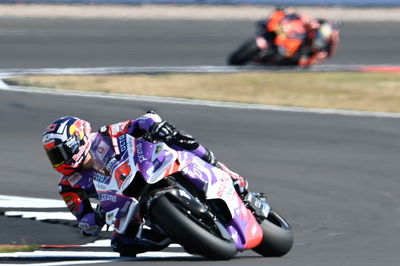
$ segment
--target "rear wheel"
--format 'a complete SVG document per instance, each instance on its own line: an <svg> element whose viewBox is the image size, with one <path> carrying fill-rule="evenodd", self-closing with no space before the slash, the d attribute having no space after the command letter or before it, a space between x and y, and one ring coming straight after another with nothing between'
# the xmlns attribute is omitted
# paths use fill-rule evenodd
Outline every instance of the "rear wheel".
<svg viewBox="0 0 400 266"><path fill-rule="evenodd" d="M253 250L263 256L268 257L279 257L283 256L289 252L293 245L293 234L292 229L288 222L284 218L274 211L271 211L266 220L264 220L261 224L263 231L263 238L261 243L255 248Z"/></svg>
<svg viewBox="0 0 400 266"><path fill-rule="evenodd" d="M239 48L230 55L228 59L228 64L231 65L244 65L249 62L253 60L258 54L261 51L258 47L254 38L253 38L249 40L248 40L242 44Z"/></svg>
<svg viewBox="0 0 400 266"><path fill-rule="evenodd" d="M218 230L212 230L219 227L218 226L207 221L203 221L197 217L195 217L188 211L178 204L170 200L164 195L154 200L150 207L149 213L151 221L158 225L170 238L183 246L187 250L193 251L205 257L220 260L227 260L233 257L237 252L235 244L232 239L226 239L221 235L218 234Z"/></svg>

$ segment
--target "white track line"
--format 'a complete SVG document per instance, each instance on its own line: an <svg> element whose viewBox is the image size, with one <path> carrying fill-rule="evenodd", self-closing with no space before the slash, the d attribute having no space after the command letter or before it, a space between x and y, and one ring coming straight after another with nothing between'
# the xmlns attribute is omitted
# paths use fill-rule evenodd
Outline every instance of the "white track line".
<svg viewBox="0 0 400 266"><path fill-rule="evenodd" d="M268 71L289 72L307 72L314 71L318 72L325 71L359 71L360 67L368 66L370 65L359 65L355 64L351 65L335 64L326 64L322 65L315 65L307 68L297 67L265 66L250 65L244 66L217 66L209 65L187 66L159 66L137 67L104 67L82 68L28 68L18 69L14 68L8 69L0 69L0 75L4 77L6 76L25 75L86 75L90 74L97 75L120 74L143 74L188 73L226 73L249 72L264 72ZM400 65L389 65L384 64L380 65L373 65L380 67L396 67Z"/></svg>
<svg viewBox="0 0 400 266"><path fill-rule="evenodd" d="M345 71L357 72L362 71L365 67L382 68L399 68L400 65L386 64L365 65L357 64L344 65L342 64L325 64L321 65L314 65L306 68L300 67L268 66L249 65L245 66L216 66L210 65L188 66L159 66L137 67L104 67L82 68L25 68L19 69L15 68L7 69L0 69L0 76L4 78L5 77L27 75L98 75L121 74L141 74L192 73L227 73L250 72L320 72Z"/></svg>
<svg viewBox="0 0 400 266"><path fill-rule="evenodd" d="M174 104L191 105L238 109L275 111L286 112L308 113L338 115L349 116L372 117L395 118L400 118L400 113L375 112L346 110L322 109L314 108L292 107L287 107L270 105L238 103L232 102L224 102L201 100L195 100L179 98L159 97L124 94L117 94L97 92L77 91L72 91L34 87L12 86L8 86L6 87L0 87L0 90L17 92L21 92L43 94L63 96L73 96L95 98L116 99L129 101L150 102Z"/></svg>
<svg viewBox="0 0 400 266"><path fill-rule="evenodd" d="M109 259L120 258L120 254L116 252L98 251L46 251L38 250L31 252L20 252L4 253L0 253L0 258L24 258L28 259L35 258L59 258L59 257L72 259L76 258L80 259L84 258L91 259ZM161 251L153 252L149 252L143 253L137 255L137 258L141 258L168 257L189 257L194 255L184 252L169 252L167 251L163 252Z"/></svg>
<svg viewBox="0 0 400 266"><path fill-rule="evenodd" d="M29 211L5 211L4 215L8 217L19 217L27 219L33 219L37 221L50 220L59 220L76 221L76 217L69 212L55 212L43 211L39 212ZM105 225L102 229L102 231L113 231L113 226L110 226L108 229Z"/></svg>
<svg viewBox="0 0 400 266"><path fill-rule="evenodd" d="M66 206L64 201L62 200L47 199L43 198L29 197L16 196L0 195L0 207L3 208L65 208Z"/></svg>
<svg viewBox="0 0 400 266"><path fill-rule="evenodd" d="M102 240L97 240L92 243L85 244L80 246L81 247L110 247L111 245L111 240L109 239L100 239ZM173 248L177 248L182 247L181 245L177 244L171 244L167 247Z"/></svg>
<svg viewBox="0 0 400 266"><path fill-rule="evenodd" d="M16 196L0 195L0 207L8 209L3 214L10 217L15 216L20 216L23 218L33 218L38 221L50 219L59 220L77 220L70 212L34 211L29 211L11 210L17 208L39 208L43 209L50 208L60 208L58 207L66 208L65 202L62 200L57 200L41 198L25 197ZM79 246L81 247L107 247L111 246L110 239L102 239L86 244ZM176 244L172 244L168 247L181 247L180 245ZM108 227L104 226L102 231L106 231ZM113 231L112 225L107 231Z"/></svg>
<svg viewBox="0 0 400 266"><path fill-rule="evenodd" d="M71 265L75 265L96 264L109 263L121 261L128 261L132 259L110 259L108 260L84 260L64 261L57 262L41 263L36 263L28 264L24 263L23 265L34 266L56 266ZM22 265L19 263L17 264L0 264L1 265Z"/></svg>
<svg viewBox="0 0 400 266"><path fill-rule="evenodd" d="M121 258L118 253L114 252L103 252L105 251L98 252L76 251L35 251L33 252L24 252L4 253L0 253L0 258L17 259L52 259L56 258L65 259L70 259L67 261L53 262L45 263L41 263L25 264L23 265L38 266L50 266L67 265L90 264L107 263L119 261L141 261L149 259L160 258L173 258L194 257L191 254L183 252L149 252L138 254L136 258ZM89 260L73 260L76 259L82 259L85 258ZM20 264L5 264L8 265L22 265Z"/></svg>
<svg viewBox="0 0 400 266"><path fill-rule="evenodd" d="M64 220L72 220L73 222L77 218L70 213L68 212L41 212L13 211L6 211L5 214L7 216L20 216L23 218L34 218L34 219L39 221L51 219Z"/></svg>

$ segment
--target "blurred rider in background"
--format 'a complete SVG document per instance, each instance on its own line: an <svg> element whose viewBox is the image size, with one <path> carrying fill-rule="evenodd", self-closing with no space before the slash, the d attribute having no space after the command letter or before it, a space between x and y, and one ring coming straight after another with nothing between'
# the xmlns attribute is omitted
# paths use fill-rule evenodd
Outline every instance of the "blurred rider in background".
<svg viewBox="0 0 400 266"><path fill-rule="evenodd" d="M43 133L43 144L47 155L54 169L62 174L59 184L59 191L69 210L77 219L83 236L96 236L105 224L105 215L99 204L95 211L91 205L90 199L98 199L97 192L93 182L97 172L102 173L108 173L109 169L98 169L96 162L103 159L105 154L111 149L116 149L115 145L119 136L129 134L136 138L143 138L149 141L162 141L175 150L186 150L193 153L208 163L220 168L229 174L233 180L235 188L241 196L247 192L247 182L237 174L231 171L223 164L217 161L212 152L196 141L194 137L182 131L177 131L175 127L166 121L162 120L159 115L151 111L135 120L130 120L103 127L97 132L93 132L89 122L76 117L63 117L50 124ZM114 251L119 252L121 256L134 256L138 253L160 250L168 246L172 242L155 228L146 229L139 228L141 221L132 221L125 234L120 234L114 230L111 241L111 246ZM106 164L118 163L118 151L115 156L110 159ZM98 143L97 138L101 139L100 144L92 145L92 143Z"/></svg>
<svg viewBox="0 0 400 266"><path fill-rule="evenodd" d="M257 23L257 44L263 51L269 51L262 60L268 63L280 65L293 65L308 66L314 64L320 64L332 56L335 52L339 39L339 32L337 23L334 23L325 19L318 19L312 18L304 14L298 12L291 8L286 9L277 7L267 19Z"/></svg>

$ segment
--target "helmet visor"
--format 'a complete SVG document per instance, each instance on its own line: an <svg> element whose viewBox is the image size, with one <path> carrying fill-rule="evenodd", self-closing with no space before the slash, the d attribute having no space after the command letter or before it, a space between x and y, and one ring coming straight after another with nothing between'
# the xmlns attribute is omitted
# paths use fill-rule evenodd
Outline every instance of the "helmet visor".
<svg viewBox="0 0 400 266"><path fill-rule="evenodd" d="M61 144L46 150L46 152L48 157L51 163L54 168L59 166L62 164L66 163L69 159L65 150L63 146L63 144Z"/></svg>
<svg viewBox="0 0 400 266"><path fill-rule="evenodd" d="M80 143L79 138L75 136L71 136L66 142L55 146L47 150L46 151L48 157L53 167L55 168L65 163L69 163L74 160L73 159L73 155L74 155L79 152Z"/></svg>

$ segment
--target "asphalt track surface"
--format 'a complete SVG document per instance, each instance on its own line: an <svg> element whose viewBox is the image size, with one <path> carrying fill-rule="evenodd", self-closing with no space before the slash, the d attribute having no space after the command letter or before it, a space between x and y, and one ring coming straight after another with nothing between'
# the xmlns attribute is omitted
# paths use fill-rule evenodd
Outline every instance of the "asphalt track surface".
<svg viewBox="0 0 400 266"><path fill-rule="evenodd" d="M95 127L137 117L149 109L155 109L166 119L196 136L198 140L213 150L219 159L250 180L250 189L267 192L272 205L290 221L295 231L295 244L292 251L284 258L261 258L250 252L245 252L228 262L217 262L195 259L160 259L137 262L119 262L113 264L122 265L137 263L145 265L183 265L192 264L213 265L298 265L302 266L323 265L398 265L400 241L398 234L400 227L400 192L398 155L399 151L400 127L398 119L258 110L252 110L76 97L47 95L0 91L1 156L0 194L60 199L56 191L57 176L50 168L41 146L41 132L49 122L63 115L76 115L91 121ZM89 22L82 25L76 21L68 21L63 24L21 20L16 22L2 21L1 67L54 67L170 65L223 64L227 46L234 47L233 41L240 41L249 34L244 29L252 30L252 23L199 24L194 22L172 24L155 22L127 25L114 22ZM340 52L330 63L357 63L373 64L382 63L398 63L392 55L399 48L394 45L400 36L398 31L393 33L396 23L377 23L366 25L347 23ZM73 244L86 242L73 227L0 216L0 244L20 243ZM391 32L391 42L383 42L375 34L388 37ZM226 40L226 44L215 44L214 40ZM371 27L376 27L374 35L368 34ZM151 33L165 35L152 38ZM230 37L222 37L221 30L225 33ZM355 38L345 42L353 34ZM70 22L76 26L73 31ZM130 41L140 43L135 46Z"/></svg>
<svg viewBox="0 0 400 266"><path fill-rule="evenodd" d="M8 19L0 18L0 34L1 40L0 59L0 68L37 68L84 67L150 66L182 66L205 65L225 65L228 54L238 47L240 43L254 35L254 22L248 21L227 21L223 22L203 21L137 21L123 20L115 21L111 20L33 19ZM400 33L397 22L376 22L366 23L344 22L342 26L342 40L336 55L327 63L332 64L399 64L398 42L400 44Z"/></svg>

